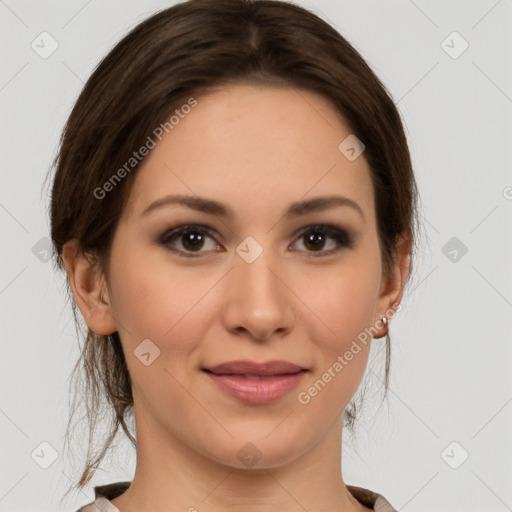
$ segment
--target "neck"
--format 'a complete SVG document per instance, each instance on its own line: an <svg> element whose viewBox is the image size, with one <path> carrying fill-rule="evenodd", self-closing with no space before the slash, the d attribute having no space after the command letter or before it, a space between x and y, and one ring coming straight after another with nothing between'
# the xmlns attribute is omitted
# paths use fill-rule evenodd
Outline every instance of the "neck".
<svg viewBox="0 0 512 512"><path fill-rule="evenodd" d="M129 488L123 495L110 501L122 512L168 512L174 510L194 512L204 509L214 512L229 510L233 512L267 512L277 510L281 512L311 511L320 510L327 512L360 512L369 510L358 502L349 492L344 484L341 471L342 419L336 420L324 438L314 448L299 455L287 463L264 467L237 468L216 460L211 455L200 453L157 425L141 424L135 408L137 431L137 463L135 475Z"/></svg>

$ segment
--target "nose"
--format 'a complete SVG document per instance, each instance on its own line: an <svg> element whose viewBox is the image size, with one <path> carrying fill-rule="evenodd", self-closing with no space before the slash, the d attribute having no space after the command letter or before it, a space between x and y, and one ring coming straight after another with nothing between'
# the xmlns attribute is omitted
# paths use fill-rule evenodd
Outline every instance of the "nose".
<svg viewBox="0 0 512 512"><path fill-rule="evenodd" d="M262 341L277 336L284 336L290 332L296 317L293 302L293 294L290 288L283 270L271 256L270 251L265 251L254 261L249 263L240 257L236 257L233 269L229 272L225 283L223 303L221 309L221 317L225 327L231 333L241 335L245 334L249 337Z"/></svg>

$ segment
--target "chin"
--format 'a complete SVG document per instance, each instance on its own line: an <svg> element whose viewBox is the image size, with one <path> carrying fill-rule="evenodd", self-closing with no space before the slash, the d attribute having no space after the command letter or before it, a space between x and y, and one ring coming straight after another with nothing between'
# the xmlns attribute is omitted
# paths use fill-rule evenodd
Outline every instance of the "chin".
<svg viewBox="0 0 512 512"><path fill-rule="evenodd" d="M272 432L272 429L259 430L257 435L252 436L246 432L242 435L234 436L220 453L216 453L214 458L218 462L235 469L256 471L259 470L266 470L279 467L290 463L295 459L303 452L307 450L307 446L299 444L304 442L304 435L300 436L295 442L287 432L281 432L280 436L277 431L268 436L268 432ZM273 429L277 426L274 424Z"/></svg>

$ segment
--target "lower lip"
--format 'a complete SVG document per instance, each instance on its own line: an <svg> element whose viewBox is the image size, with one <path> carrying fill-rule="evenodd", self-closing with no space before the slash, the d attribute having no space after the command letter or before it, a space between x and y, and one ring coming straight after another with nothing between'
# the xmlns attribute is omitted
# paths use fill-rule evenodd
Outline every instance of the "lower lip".
<svg viewBox="0 0 512 512"><path fill-rule="evenodd" d="M302 377L305 372L301 371L294 374L267 377L263 377L257 380L235 375L218 375L210 372L206 372L214 381L218 386L229 394L246 403L253 404L263 404L272 402L281 398L297 386Z"/></svg>

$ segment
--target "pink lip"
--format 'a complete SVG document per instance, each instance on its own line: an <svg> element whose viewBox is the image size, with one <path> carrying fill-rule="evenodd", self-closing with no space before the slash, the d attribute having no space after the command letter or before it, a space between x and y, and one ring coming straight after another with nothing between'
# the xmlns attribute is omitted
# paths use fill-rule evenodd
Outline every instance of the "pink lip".
<svg viewBox="0 0 512 512"><path fill-rule="evenodd" d="M282 397L297 386L303 375L307 370L291 363L284 361L271 361L264 363L258 363L247 360L243 361L233 361L202 370L224 391L244 402L252 404L262 404L272 402Z"/></svg>
<svg viewBox="0 0 512 512"><path fill-rule="evenodd" d="M262 363L260 363L248 360L237 360L220 364L213 367L204 368L216 374L247 375L268 376L289 374L296 373L304 369L304 368L283 360L274 360Z"/></svg>

